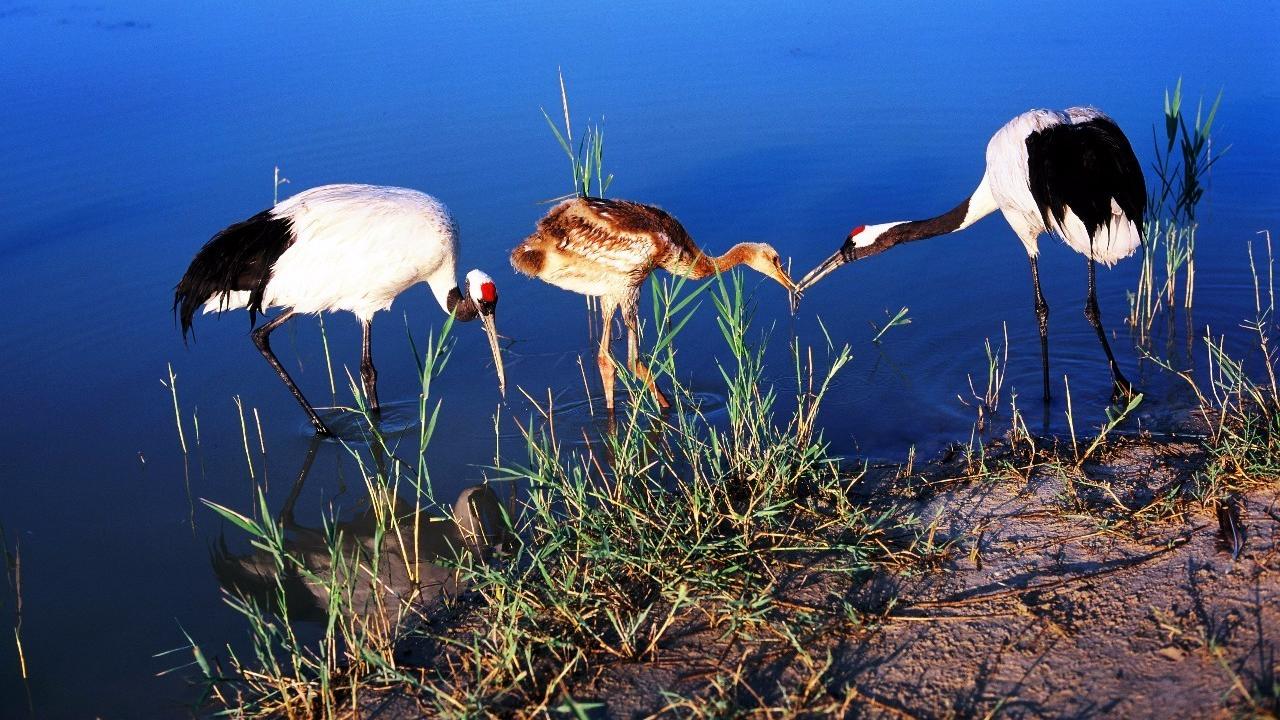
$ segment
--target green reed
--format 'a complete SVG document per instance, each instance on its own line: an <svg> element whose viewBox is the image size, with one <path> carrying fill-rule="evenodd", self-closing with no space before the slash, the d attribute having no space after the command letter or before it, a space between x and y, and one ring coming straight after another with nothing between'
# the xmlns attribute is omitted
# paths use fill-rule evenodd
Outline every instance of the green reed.
<svg viewBox="0 0 1280 720"><path fill-rule="evenodd" d="M604 197L607 190L613 179L613 175L604 172L604 141L603 120L596 124L588 123L575 149L566 85L562 72L558 72L564 126L562 132L545 109L541 109L544 118L570 163L573 193L579 196ZM595 190L592 194L593 179L595 184Z"/></svg>
<svg viewBox="0 0 1280 720"><path fill-rule="evenodd" d="M1163 107L1164 137L1162 142L1153 126L1155 185L1149 191L1142 245L1142 262L1136 289L1128 293L1129 307L1128 324L1135 330L1139 344L1148 345L1155 320L1163 311L1171 313L1178 304L1178 287L1182 287L1181 307L1189 311L1194 301L1197 209L1204 196L1210 170L1229 148L1216 152L1213 146L1212 127L1222 99L1221 91L1206 114L1203 99L1198 102L1194 118L1189 122L1183 108L1182 81L1180 77L1171 95L1166 88Z"/></svg>
<svg viewBox="0 0 1280 720"><path fill-rule="evenodd" d="M429 335L423 355L414 350L422 381L418 458L416 463L399 459L371 416L359 382L349 378L355 409L365 420L367 448L340 441L358 466L374 527L366 543L345 535L335 514L324 517L324 550L318 555L293 549L283 517L272 517L263 486L255 484L254 502L246 512L204 499L203 503L231 526L247 536L251 547L269 557L273 568L266 598L231 587L224 589L224 601L247 622L250 655L241 655L227 644L224 659L214 659L189 637L190 666L198 670L204 690L201 701L214 703L217 713L242 717L331 718L346 714L367 692L379 687L413 685L414 679L400 668L397 652L412 621L422 617L420 568L430 559L420 557L421 539L426 524L443 521L442 509L434 502L423 456L434 432L439 406L429 412L432 381L444 370L452 347L450 320L437 335ZM287 581L299 578L326 600L320 638L306 643L296 632ZM413 588L407 595L390 584L393 577L407 577ZM242 440L249 457L247 424L241 407ZM413 497L406 510L403 496Z"/></svg>
<svg viewBox="0 0 1280 720"><path fill-rule="evenodd" d="M734 273L688 291L684 280L653 281L652 369L668 392L672 408L664 413L634 375L621 374L630 395L602 436L578 448L567 447L549 424L522 423L528 460L495 469L529 490L515 521L521 544L509 562L496 566L469 566L466 572L475 601L465 630L434 633L442 651L423 677L432 713L460 718L480 714L538 714L572 706L572 682L609 664L639 662L658 657L667 635L693 607L740 633L756 632L776 616L770 567L794 557L817 553L850 574L865 571L891 560L881 538L893 522L852 503L814 421L834 377L850 361L850 348L830 349L822 370L810 350L793 346L796 389L789 414L778 412L779 394L765 378L765 337L751 332L751 311L741 275ZM724 417L716 420L675 372L676 338L708 293L723 342L718 367L727 394ZM555 407L539 408L540 416L554 419Z"/></svg>

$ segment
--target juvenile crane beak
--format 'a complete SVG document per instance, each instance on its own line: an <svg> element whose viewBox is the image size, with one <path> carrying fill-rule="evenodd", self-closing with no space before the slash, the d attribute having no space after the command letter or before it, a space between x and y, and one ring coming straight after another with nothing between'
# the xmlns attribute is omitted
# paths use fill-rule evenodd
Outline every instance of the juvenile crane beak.
<svg viewBox="0 0 1280 720"><path fill-rule="evenodd" d="M770 276L787 290L788 294L797 292L797 286L787 273L785 269L778 265L775 270Z"/></svg>
<svg viewBox="0 0 1280 720"><path fill-rule="evenodd" d="M775 282L786 288L788 294L796 292L796 284L787 273L787 269L782 267L782 258L773 258L764 268L760 268L764 274Z"/></svg>
<svg viewBox="0 0 1280 720"><path fill-rule="evenodd" d="M480 318L489 342L495 365L500 393L505 398L505 372L498 342L495 317L495 313L481 313Z"/></svg>
<svg viewBox="0 0 1280 720"><path fill-rule="evenodd" d="M800 292L795 283L787 273L786 267L784 269L780 260L773 269L773 272L768 275L783 287L787 288L787 300L791 306L791 313L794 314L796 310L800 305Z"/></svg>
<svg viewBox="0 0 1280 720"><path fill-rule="evenodd" d="M797 311L799 300L799 295L797 286L791 279L786 271L779 262L776 268L776 272L769 275L787 290L790 310L793 315Z"/></svg>

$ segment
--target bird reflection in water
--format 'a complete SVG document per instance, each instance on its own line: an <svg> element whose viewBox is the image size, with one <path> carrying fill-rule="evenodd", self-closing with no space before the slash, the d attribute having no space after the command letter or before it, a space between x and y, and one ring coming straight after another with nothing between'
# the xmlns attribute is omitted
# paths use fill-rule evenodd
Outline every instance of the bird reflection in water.
<svg viewBox="0 0 1280 720"><path fill-rule="evenodd" d="M454 595L458 589L458 559L488 560L497 552L509 549L514 540L507 516L497 495L487 483L463 489L452 507L451 517L433 516L394 495L380 508L372 502L350 519L307 526L298 522L293 511L321 444L313 441L278 518L287 560L279 571L274 553L255 544L253 552L234 554L221 536L210 557L220 585L229 592L281 613L281 593L290 620L324 620L330 600L328 583L342 591L342 602L358 614L367 614L382 608L406 608ZM380 516L387 505L394 507L395 524ZM376 560L377 573L369 572Z"/></svg>

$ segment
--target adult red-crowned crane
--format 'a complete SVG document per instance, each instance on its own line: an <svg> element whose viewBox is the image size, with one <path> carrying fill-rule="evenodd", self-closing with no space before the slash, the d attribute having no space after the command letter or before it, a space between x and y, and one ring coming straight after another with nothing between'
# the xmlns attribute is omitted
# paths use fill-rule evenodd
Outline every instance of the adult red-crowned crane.
<svg viewBox="0 0 1280 720"><path fill-rule="evenodd" d="M269 347L269 334L295 315L348 310L360 321L363 335L361 369L362 385L371 410L379 409L371 347L371 322L376 311L387 309L399 293L420 282L426 282L442 308L463 323L480 317L489 340L501 390L505 389L504 370L497 342L495 318L498 296L493 279L477 269L467 274L463 291L457 287L458 226L440 200L412 189L339 183L309 189L216 234L198 252L175 290L174 311L179 314L185 340L196 311L203 303L205 313L247 307L252 328L258 314L271 307L284 308L282 313L251 332L252 340L306 412L317 434L331 433Z"/></svg>
<svg viewBox="0 0 1280 720"><path fill-rule="evenodd" d="M841 249L805 276L798 285L801 291L844 264L876 254L896 245L961 230L998 209L1022 241L1030 260L1034 294L1034 306L1039 325L1045 402L1050 398L1048 360L1048 306L1041 291L1037 262L1039 235L1050 231L1088 259L1088 286L1085 315L1096 331L1110 366L1115 398L1133 393L1112 354L1102 326L1095 291L1095 261L1110 266L1134 253L1141 241L1146 200L1143 172L1127 138L1113 120L1096 109L1075 107L1064 111L1032 110L1012 119L996 133L987 146L985 175L972 195L949 212L931 219L858 226L848 234Z"/></svg>
<svg viewBox="0 0 1280 720"><path fill-rule="evenodd" d="M559 204L540 220L535 231L511 252L511 263L517 271L573 292L599 297L604 324L597 360L603 383L607 409L614 406L615 365L609 353L612 317L619 308L628 331L628 361L631 371L653 391L660 406L666 408L669 404L638 355L638 305L641 286L650 273L659 267L673 274L699 280L743 263L794 291L794 286L773 247L762 243L740 243L720 257L708 257L696 245L679 221L658 207L629 201L579 196Z"/></svg>

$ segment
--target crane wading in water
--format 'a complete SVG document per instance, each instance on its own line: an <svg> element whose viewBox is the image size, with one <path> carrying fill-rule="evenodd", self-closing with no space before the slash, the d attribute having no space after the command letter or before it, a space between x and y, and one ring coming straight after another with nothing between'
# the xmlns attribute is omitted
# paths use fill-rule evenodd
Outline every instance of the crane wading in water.
<svg viewBox="0 0 1280 720"><path fill-rule="evenodd" d="M501 391L505 390L504 370L498 345L495 319L498 296L493 279L477 269L468 273L462 291L455 282L459 239L456 224L440 200L411 189L365 185L345 184L316 187L298 194L257 215L221 230L200 249L175 289L174 310L179 316L185 340L197 309L203 304L206 313L247 307L252 328L258 314L273 306L284 311L251 332L252 340L306 412L317 433L331 434L269 347L269 334L295 315L339 311L353 312L363 327L361 379L370 409L379 410L371 348L372 315L389 307L397 295L418 282L426 282L442 308L463 323L479 317L488 336Z"/></svg>
<svg viewBox="0 0 1280 720"><path fill-rule="evenodd" d="M796 288L784 269L778 254L771 246L761 243L740 243L718 258L705 255L675 218L659 208L635 202L579 196L559 204L540 220L535 231L511 252L511 263L517 271L573 292L599 297L604 326L597 359L601 375L607 408L614 408L615 365L609 353L612 317L619 308L628 331L628 362L630 370L654 392L660 407L668 407L668 401L656 385L648 368L639 360L638 307L641 285L656 267L692 279L701 279L744 263L792 291Z"/></svg>
<svg viewBox="0 0 1280 720"><path fill-rule="evenodd" d="M1114 400L1134 392L1121 372L1104 334L1096 297L1095 262L1110 266L1134 253L1141 243L1146 200L1144 176L1129 141L1114 121L1096 109L1075 107L1064 111L1032 110L1012 119L994 135L987 146L985 176L971 196L947 213L930 219L854 227L839 250L800 280L799 290L806 289L842 265L883 252L896 245L965 229L998 208L1020 239L1030 259L1035 308L1040 334L1045 403L1050 399L1048 353L1048 306L1041 291L1037 260L1039 235L1050 231L1088 259L1088 289L1084 314L1096 331L1108 361L1113 380Z"/></svg>

